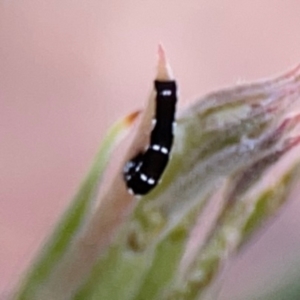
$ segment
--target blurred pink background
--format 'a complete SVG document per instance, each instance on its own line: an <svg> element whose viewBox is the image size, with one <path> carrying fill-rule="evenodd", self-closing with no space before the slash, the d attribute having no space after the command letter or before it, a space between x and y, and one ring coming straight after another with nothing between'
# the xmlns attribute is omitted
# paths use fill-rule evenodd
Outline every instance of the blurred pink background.
<svg viewBox="0 0 300 300"><path fill-rule="evenodd" d="M251 80L272 75L300 62L300 2L296 0L192 0L188 1L176 0L154 1L88 0L46 0L16 1L0 0L0 218L0 294L10 289L27 266L41 242L70 200L93 158L105 131L113 121L143 105L150 89L155 71L157 45L160 40L164 44L180 87L181 106L186 105L197 96L224 85L231 85L240 80ZM299 223L300 205L295 196L276 221L249 247L236 259L224 283L221 300L231 300L235 296L241 296L252 286L262 287L268 283L268 272L278 270L292 263L292 257L300 254Z"/></svg>

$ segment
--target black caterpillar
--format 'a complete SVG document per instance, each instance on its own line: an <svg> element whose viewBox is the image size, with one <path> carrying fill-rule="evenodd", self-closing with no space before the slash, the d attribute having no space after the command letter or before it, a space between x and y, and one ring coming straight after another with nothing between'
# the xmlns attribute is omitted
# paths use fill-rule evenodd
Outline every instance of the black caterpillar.
<svg viewBox="0 0 300 300"><path fill-rule="evenodd" d="M168 163L173 142L174 132L176 103L177 101L177 89L175 81L155 81L154 83L155 89L157 93L156 98L156 107L155 116L153 120L154 126L150 138L150 143L145 152L140 152L132 159L126 163L123 172L125 182L129 192L135 195L144 195L150 192L158 183Z"/></svg>

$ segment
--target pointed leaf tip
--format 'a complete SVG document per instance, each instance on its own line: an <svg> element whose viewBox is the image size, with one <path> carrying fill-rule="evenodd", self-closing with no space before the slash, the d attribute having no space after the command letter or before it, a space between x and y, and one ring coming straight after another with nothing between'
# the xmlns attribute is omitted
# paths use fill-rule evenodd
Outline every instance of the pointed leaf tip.
<svg viewBox="0 0 300 300"><path fill-rule="evenodd" d="M164 62L166 62L166 56L164 48L162 44L163 43L159 43L158 48L158 55L159 61Z"/></svg>
<svg viewBox="0 0 300 300"><path fill-rule="evenodd" d="M166 53L161 43L159 43L158 48L158 57L157 70L157 74L156 79L159 80L165 81L174 79L173 73L169 63L168 62L167 58Z"/></svg>
<svg viewBox="0 0 300 300"><path fill-rule="evenodd" d="M142 111L138 110L134 112L125 117L124 122L126 127L127 125L128 127L132 125L132 124L140 114L141 112Z"/></svg>

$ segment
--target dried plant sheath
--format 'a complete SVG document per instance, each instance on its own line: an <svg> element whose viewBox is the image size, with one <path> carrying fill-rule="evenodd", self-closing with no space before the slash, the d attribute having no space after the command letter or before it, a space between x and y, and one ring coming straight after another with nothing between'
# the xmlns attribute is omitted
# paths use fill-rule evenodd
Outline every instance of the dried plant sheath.
<svg viewBox="0 0 300 300"><path fill-rule="evenodd" d="M276 215L287 199L293 184L299 180L300 143L300 69L296 68L282 76L250 84L239 85L212 93L198 100L178 116L171 159L159 185L144 197L138 200L128 194L122 176L123 165L147 144L151 130L151 120L153 113L153 92L136 131L136 137L127 154L111 188L100 200L97 209L85 217L85 223L76 229L77 234L66 240L72 245L63 249L62 258L58 262L55 257L45 255L39 264L53 264L41 281L30 277L15 299L30 300L63 299L151 300L168 299L200 299L205 296L223 264L272 216ZM173 78L161 48L157 78Z"/></svg>

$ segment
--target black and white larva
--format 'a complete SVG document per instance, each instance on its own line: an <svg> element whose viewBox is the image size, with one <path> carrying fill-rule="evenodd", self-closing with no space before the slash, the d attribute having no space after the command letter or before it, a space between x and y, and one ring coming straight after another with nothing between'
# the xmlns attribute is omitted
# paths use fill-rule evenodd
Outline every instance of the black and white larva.
<svg viewBox="0 0 300 300"><path fill-rule="evenodd" d="M129 192L135 195L144 195L148 193L158 184L163 173L168 163L173 142L174 133L173 133L175 122L175 114L177 98L177 89L175 81L161 81L155 80L154 85L156 92L156 104L155 115L153 119L154 128L153 129L150 136L150 143L144 152L139 152L136 156L126 163L123 172L125 182Z"/></svg>

